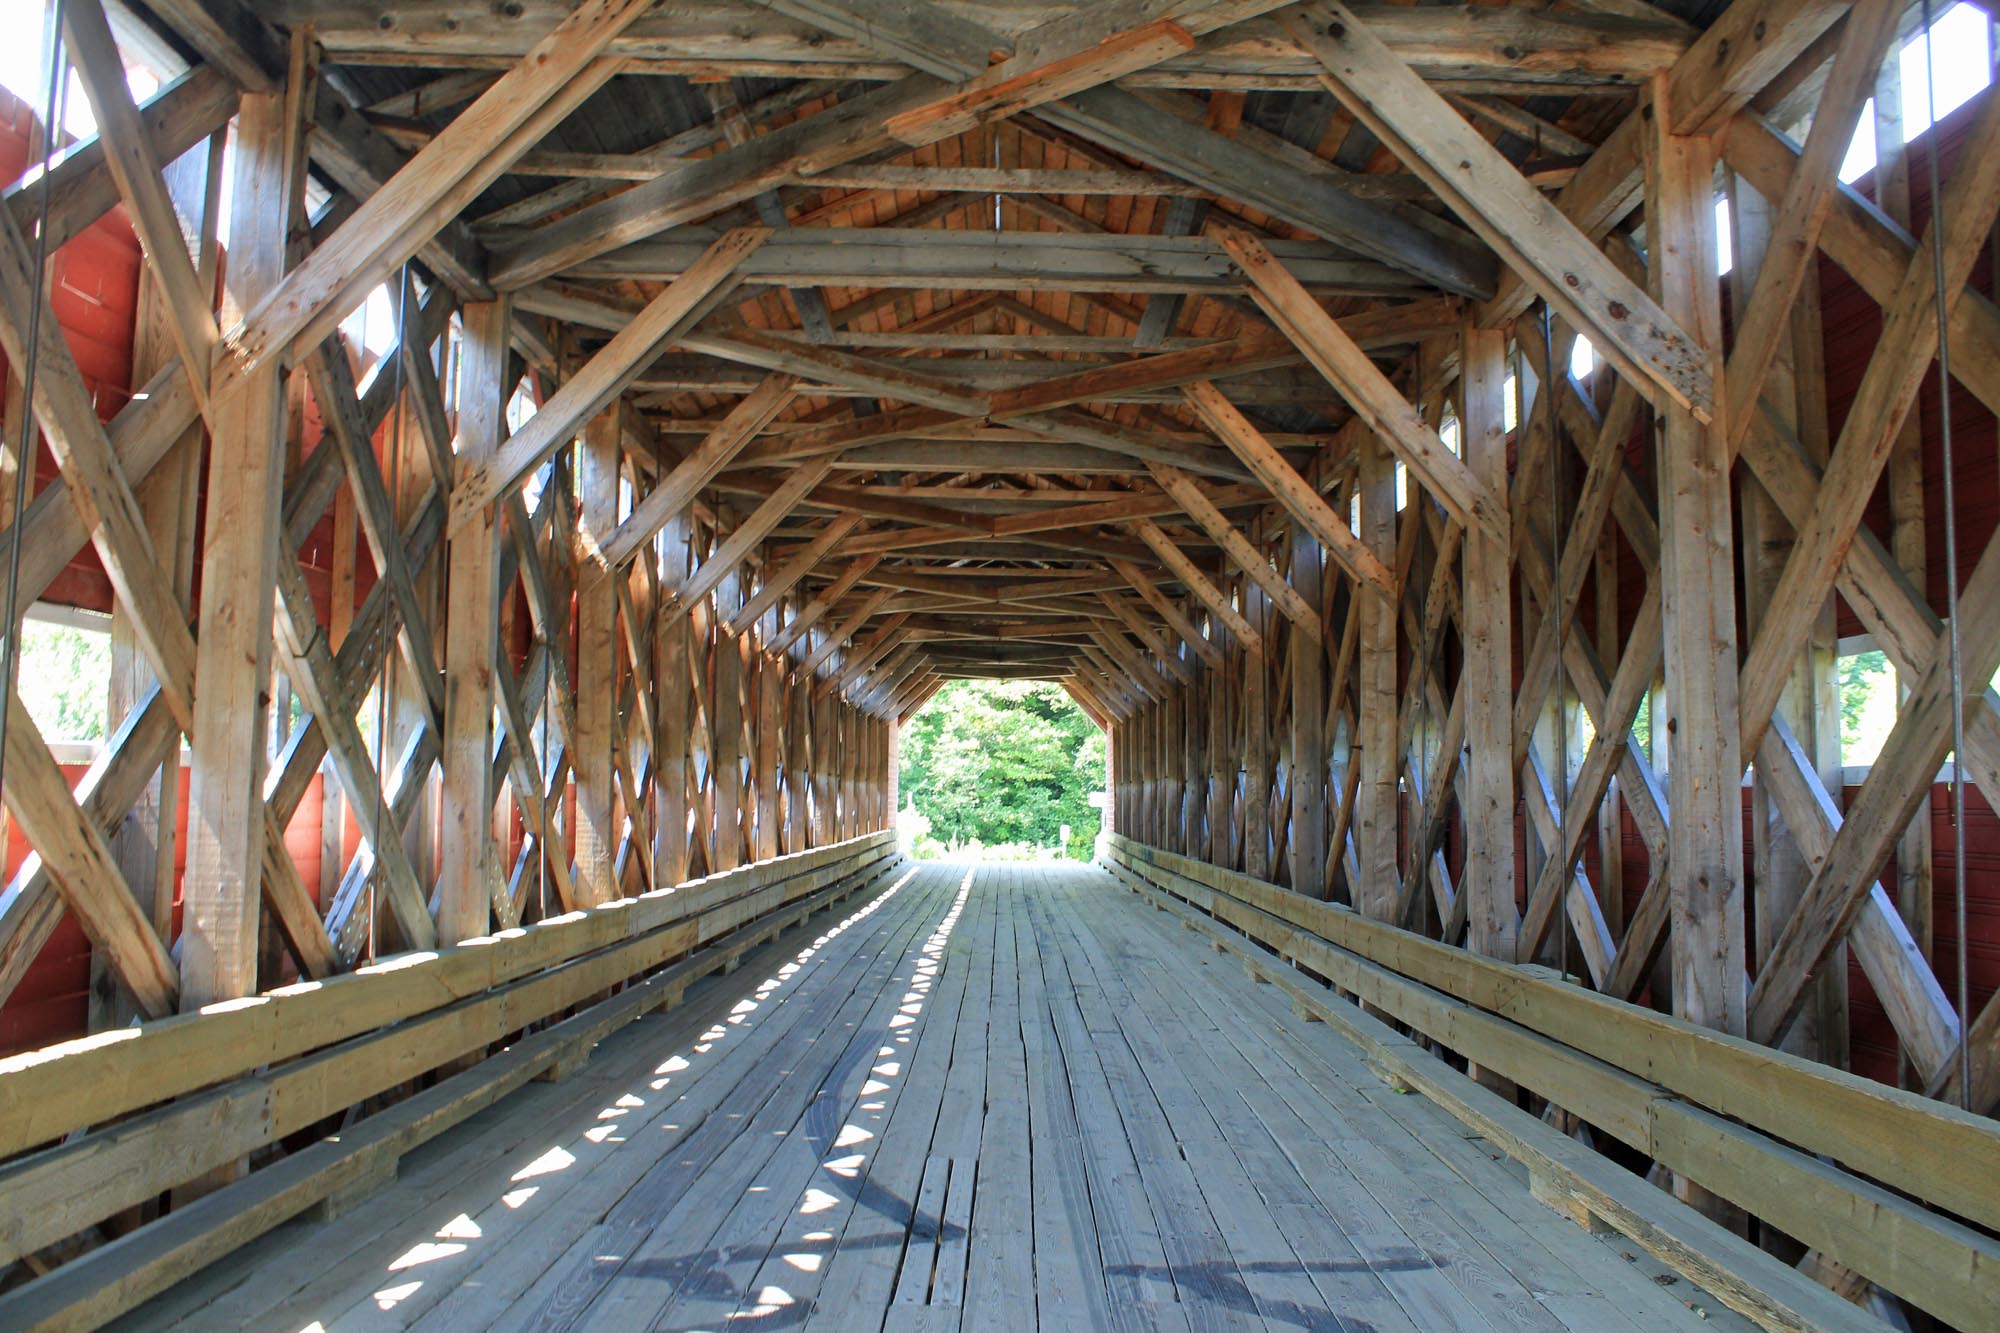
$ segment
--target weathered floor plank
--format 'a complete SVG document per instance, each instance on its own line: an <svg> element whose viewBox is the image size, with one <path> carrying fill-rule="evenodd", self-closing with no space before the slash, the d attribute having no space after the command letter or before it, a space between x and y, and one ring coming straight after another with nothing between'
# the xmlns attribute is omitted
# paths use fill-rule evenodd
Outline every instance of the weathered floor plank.
<svg viewBox="0 0 2000 1333"><path fill-rule="evenodd" d="M1294 1017L1281 998L1093 868L935 864L754 954L735 975L707 980L678 1008L615 1033L568 1082L534 1085L409 1156L397 1181L327 1222L297 1221L134 1312L129 1328L701 1328L809 1325L834 1329L1683 1329L1743 1326L1728 1310L1610 1238L1591 1236L1532 1201L1520 1173L1428 1100L1387 1090L1337 1033Z"/></svg>

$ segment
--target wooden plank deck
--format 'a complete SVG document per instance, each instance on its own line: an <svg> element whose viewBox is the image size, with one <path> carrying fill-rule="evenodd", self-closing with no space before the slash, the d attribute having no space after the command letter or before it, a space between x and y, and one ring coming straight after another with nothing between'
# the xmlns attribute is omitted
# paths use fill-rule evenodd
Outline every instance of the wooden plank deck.
<svg viewBox="0 0 2000 1333"><path fill-rule="evenodd" d="M124 1327L303 1329L965 1328L1650 1330L1742 1327L1735 1315L1616 1236L1592 1236L1531 1200L1523 1173L1423 1097L1392 1092L1330 1029L1295 1017L1280 997L1091 867L927 864L845 916L820 918L691 991L685 1005L618 1032L568 1081L533 1085L405 1159L399 1180L329 1220L297 1220L132 1313Z"/></svg>

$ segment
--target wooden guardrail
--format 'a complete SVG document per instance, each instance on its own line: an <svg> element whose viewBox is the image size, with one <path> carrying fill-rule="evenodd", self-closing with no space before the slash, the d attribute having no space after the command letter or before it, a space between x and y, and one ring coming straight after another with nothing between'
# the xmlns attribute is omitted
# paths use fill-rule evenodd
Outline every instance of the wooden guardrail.
<svg viewBox="0 0 2000 1333"><path fill-rule="evenodd" d="M1112 834L1103 843L1106 864L1129 885L1185 903L1280 956L1250 959L1265 970L1293 961L1409 1029L1532 1091L1910 1302L1962 1328L2000 1327L2000 1243L1974 1226L2000 1229L2000 1122L1570 985L1549 968L1496 962L1259 880ZM1602 1218L1644 1244L1634 1218L1605 1209ZM1717 1295L1773 1326L1798 1326L1794 1320L1743 1306L1719 1289Z"/></svg>
<svg viewBox="0 0 2000 1333"><path fill-rule="evenodd" d="M590 1008L512 1043L506 1051L347 1129L338 1146L298 1153L209 1198L235 1197L206 1210L229 1220L227 1250L353 1182L359 1160L393 1163L405 1151L529 1078L580 1055L610 1028L677 1000L690 982L735 963L748 949L819 908L877 883L902 863L890 831L768 861L431 953L403 955L339 978L294 986L192 1014L85 1038L0 1061L0 1152L63 1140L0 1167L0 1263L17 1259L446 1064L486 1054L488 1048L580 1004ZM218 1242L182 1209L0 1300L0 1325L19 1326L20 1298L47 1285L104 1287L102 1270L158 1249L180 1255L189 1243L211 1258ZM165 1285L158 1257L143 1265L148 1293ZM95 1320L130 1307L113 1298ZM609 987L630 982L620 994L593 1004ZM246 1233L242 1218L266 1218Z"/></svg>

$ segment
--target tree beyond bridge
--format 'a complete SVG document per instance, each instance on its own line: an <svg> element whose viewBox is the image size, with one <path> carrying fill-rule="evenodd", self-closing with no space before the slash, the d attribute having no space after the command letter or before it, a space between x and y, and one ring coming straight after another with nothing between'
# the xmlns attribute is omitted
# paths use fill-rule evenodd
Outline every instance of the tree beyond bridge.
<svg viewBox="0 0 2000 1333"><path fill-rule="evenodd" d="M1042 681L965 680L951 681L908 725L902 737L900 789L930 825L928 837L951 849L977 842L988 849L1013 844L1060 848L1065 855L1088 860L1099 826L1099 813L1088 803L1088 794L1105 787L1104 735L1059 686Z"/></svg>

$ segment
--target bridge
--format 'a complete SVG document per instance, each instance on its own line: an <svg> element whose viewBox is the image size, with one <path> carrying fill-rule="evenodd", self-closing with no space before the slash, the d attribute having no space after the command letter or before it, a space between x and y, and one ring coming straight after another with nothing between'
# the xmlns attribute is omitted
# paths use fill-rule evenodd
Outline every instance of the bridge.
<svg viewBox="0 0 2000 1333"><path fill-rule="evenodd" d="M1397 0L54 0L23 6L0 76L0 1110L0 1328L1175 1328L2000 1329L2000 493L1999 108L1988 7L1881 0ZM1109 753L1100 821L1080 806L1074 860L930 861L897 841L907 727L957 682L1036 693Z"/></svg>

